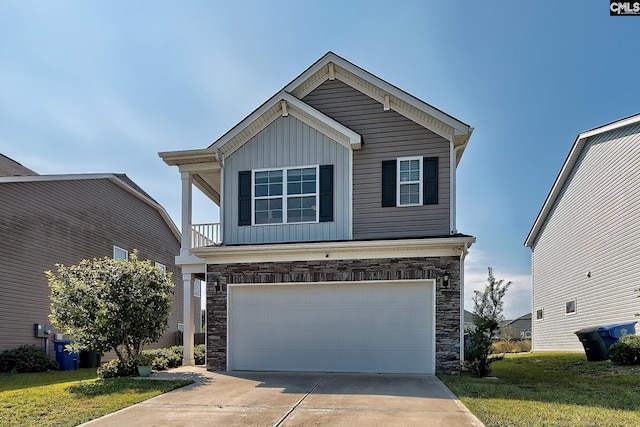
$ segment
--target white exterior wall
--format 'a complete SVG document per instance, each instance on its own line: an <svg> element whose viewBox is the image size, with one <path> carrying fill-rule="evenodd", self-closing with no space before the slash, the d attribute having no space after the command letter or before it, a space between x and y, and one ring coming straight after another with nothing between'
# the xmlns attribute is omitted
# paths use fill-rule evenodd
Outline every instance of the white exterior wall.
<svg viewBox="0 0 640 427"><path fill-rule="evenodd" d="M637 320L633 314L640 312L640 294L633 290L640 287L640 124L593 136L586 144L545 223L532 247L532 305L533 351L555 350L584 351L574 332L585 327ZM576 298L577 312L571 315L565 314L565 302ZM536 312L543 308L544 320L536 320Z"/></svg>

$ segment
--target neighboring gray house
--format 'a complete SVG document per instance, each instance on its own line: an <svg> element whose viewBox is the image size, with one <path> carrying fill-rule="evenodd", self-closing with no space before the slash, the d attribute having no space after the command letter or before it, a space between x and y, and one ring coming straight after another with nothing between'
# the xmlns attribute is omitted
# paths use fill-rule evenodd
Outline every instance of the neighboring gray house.
<svg viewBox="0 0 640 427"><path fill-rule="evenodd" d="M175 262L182 267L185 289L198 274L207 274L207 363L210 370L345 371L350 372L458 372L462 355L463 262L474 237L458 233L456 226L456 169L473 130L469 126L330 52L207 148L160 153L166 164L179 166L182 180L182 248ZM193 184L220 207L221 224L191 224L191 194ZM194 363L187 347L184 364Z"/></svg>
<svg viewBox="0 0 640 427"><path fill-rule="evenodd" d="M164 265L167 270L173 273L176 286L172 310L167 331L155 346L169 346L174 344L175 333L183 322L183 294L180 268L175 266L174 257L180 246L180 233L164 209L125 175L115 174L53 175L39 175L5 156L0 155L0 262L0 351L26 344L44 346L44 339L34 337L34 325L47 323L50 310L49 289L44 270L55 270L54 263L75 264L86 258L113 256L126 257L131 250L138 249L140 258ZM199 298L193 298L194 324L199 325Z"/></svg>
<svg viewBox="0 0 640 427"><path fill-rule="evenodd" d="M496 338L501 339L507 338L505 335L505 329L502 328L508 328L511 339L531 339L532 335L531 326L532 320L532 316L530 312L524 315L512 320L506 320L500 323L500 330L499 330Z"/></svg>
<svg viewBox="0 0 640 427"><path fill-rule="evenodd" d="M640 307L638 290L640 281L640 175L640 114L638 114L579 134L525 242L532 252L533 351L557 350L570 351L583 351L583 346L574 333L581 328L633 320Z"/></svg>

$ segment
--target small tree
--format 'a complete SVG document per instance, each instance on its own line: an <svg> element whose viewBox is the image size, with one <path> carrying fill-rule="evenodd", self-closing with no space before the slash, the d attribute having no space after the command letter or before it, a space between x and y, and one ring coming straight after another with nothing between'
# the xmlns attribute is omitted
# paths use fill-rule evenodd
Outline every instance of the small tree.
<svg viewBox="0 0 640 427"><path fill-rule="evenodd" d="M72 347L74 351L86 349L101 353L114 350L123 366L131 366L141 352L144 345L158 340L166 329L171 307L171 299L174 286L170 276L148 261L139 261L135 250L128 260L117 260L106 257L101 259L83 260L77 265L67 266L56 264L57 272L45 271L51 291L51 309L50 320L57 328L74 340Z"/></svg>
<svg viewBox="0 0 640 427"><path fill-rule="evenodd" d="M493 338L498 330L500 321L503 320L502 312L503 308L503 298L511 283L511 282L504 283L504 280L496 280L492 273L492 269L489 266L488 273L488 282L483 292L476 291L473 300L474 304L473 319L475 328L469 331L469 343L465 350L465 367L471 372L477 376L482 377L491 374L490 364L494 359L490 359L491 349Z"/></svg>

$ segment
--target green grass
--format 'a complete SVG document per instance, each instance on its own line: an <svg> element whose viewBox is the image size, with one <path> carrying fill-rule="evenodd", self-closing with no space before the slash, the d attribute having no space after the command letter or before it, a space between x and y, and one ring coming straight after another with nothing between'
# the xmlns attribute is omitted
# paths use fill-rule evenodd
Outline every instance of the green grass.
<svg viewBox="0 0 640 427"><path fill-rule="evenodd" d="M32 374L0 374L0 426L74 426L169 391L193 383L185 380L172 381L136 380L129 378L121 378L102 380L97 378L95 369L82 369L75 371L60 371Z"/></svg>
<svg viewBox="0 0 640 427"><path fill-rule="evenodd" d="M531 354L508 355L505 359L492 363L493 374L498 380L477 378L464 374L457 376L440 376L441 380L458 396L462 403L488 427L501 426L640 426L640 366L616 366L607 361L601 362L587 362L584 354L552 353L533 353Z"/></svg>

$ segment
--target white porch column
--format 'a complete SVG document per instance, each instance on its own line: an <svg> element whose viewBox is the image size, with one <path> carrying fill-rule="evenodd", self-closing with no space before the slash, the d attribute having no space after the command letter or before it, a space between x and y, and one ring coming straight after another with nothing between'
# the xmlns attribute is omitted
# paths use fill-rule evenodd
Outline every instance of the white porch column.
<svg viewBox="0 0 640 427"><path fill-rule="evenodd" d="M181 224L181 256L188 256L191 243L190 239L191 235L192 207L192 178L190 172L181 172L182 188Z"/></svg>
<svg viewBox="0 0 640 427"><path fill-rule="evenodd" d="M194 298L193 294L194 279L192 274L183 274L183 322L184 326L183 337L183 366L191 366L195 365L194 350L194 315L193 310Z"/></svg>

